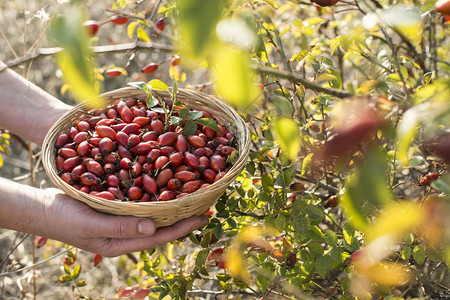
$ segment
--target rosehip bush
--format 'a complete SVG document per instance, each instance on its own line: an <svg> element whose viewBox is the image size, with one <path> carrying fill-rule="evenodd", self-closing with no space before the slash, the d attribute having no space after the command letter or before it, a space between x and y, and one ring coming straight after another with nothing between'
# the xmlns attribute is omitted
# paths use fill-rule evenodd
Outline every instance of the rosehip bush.
<svg viewBox="0 0 450 300"><path fill-rule="evenodd" d="M52 28L55 45L76 54L70 64L58 65L63 73L83 74L76 81L66 76L66 82L58 82L62 95L71 90L75 98L90 99L101 90L111 90L133 82L147 82L157 90L161 80L219 96L239 112L251 131L251 153L244 170L211 210L209 225L183 239L157 248L102 261L92 272L92 255L79 252L64 260L60 281L69 283L80 295L105 296L115 293L117 297L160 299L198 299L202 297L235 297L257 299L444 299L449 296L447 287L449 254L448 223L450 180L448 176L450 115L450 85L448 55L448 1L280 1L154 1L144 5L133 1L116 0L109 10L94 13L88 5L88 16L74 3L69 12L80 15L79 25L90 33L89 41L80 42L71 23L57 17ZM111 200L144 201L169 200L215 182L228 167L236 147L226 129L230 124L219 124L219 131L195 121L201 118L215 119L204 112L174 109L172 103L152 105L129 98L120 103L87 116L58 137L55 162L63 180L83 191ZM102 285L112 289L100 292L89 286L96 280L78 281L82 272L102 278L108 268L114 268L123 280ZM50 242L36 250L39 255L53 246ZM34 61L30 73L37 71ZM88 18L96 21L83 24Z"/></svg>

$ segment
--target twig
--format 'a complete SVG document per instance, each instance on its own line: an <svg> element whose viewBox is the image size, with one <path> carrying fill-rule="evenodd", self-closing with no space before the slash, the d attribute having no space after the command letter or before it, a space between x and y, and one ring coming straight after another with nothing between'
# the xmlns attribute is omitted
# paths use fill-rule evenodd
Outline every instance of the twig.
<svg viewBox="0 0 450 300"><path fill-rule="evenodd" d="M25 267L20 269L8 272L0 273L0 277L2 276L6 276L24 271L30 269L47 262L69 251L73 249L74 248L72 245L71 247L60 252L48 258L38 262L30 266Z"/></svg>
<svg viewBox="0 0 450 300"><path fill-rule="evenodd" d="M174 50L173 46L157 43L147 43L140 41L135 41L137 42L112 45L98 46L92 47L92 52L96 54L114 53L130 51L131 50L158 50L166 52L173 52ZM0 73L8 68L14 67L42 57L54 55L62 51L63 49L59 47L55 47L51 48L41 48L34 52L17 58L7 62L5 67L0 68Z"/></svg>
<svg viewBox="0 0 450 300"><path fill-rule="evenodd" d="M326 184L320 181L299 175L295 175L295 177L296 179L304 181L311 183L313 183L317 185L317 187L326 189L327 190L336 194L339 192L339 189L332 186Z"/></svg>
<svg viewBox="0 0 450 300"><path fill-rule="evenodd" d="M26 238L29 238L27 237L31 235L30 234L26 234L10 251L8 253L0 264L0 270L1 270L4 264L12 253L16 250L19 245L23 243Z"/></svg>
<svg viewBox="0 0 450 300"><path fill-rule="evenodd" d="M301 78L289 73L289 72L277 70L267 67L256 66L252 68L257 72L276 76L280 78L288 79L301 84L308 88L312 89L312 90L333 96L339 98L348 98L352 96L349 92L336 89L332 88L326 88L319 85L308 80Z"/></svg>

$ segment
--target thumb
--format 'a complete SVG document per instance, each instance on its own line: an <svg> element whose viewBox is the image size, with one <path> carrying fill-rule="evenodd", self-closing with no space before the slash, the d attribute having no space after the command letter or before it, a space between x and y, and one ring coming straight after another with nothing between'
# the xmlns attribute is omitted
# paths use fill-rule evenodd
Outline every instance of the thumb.
<svg viewBox="0 0 450 300"><path fill-rule="evenodd" d="M104 215L103 218L98 218L94 223L96 224L91 228L93 228L95 236L103 238L133 238L153 235L155 233L156 227L155 223L151 219L145 218L141 218L130 216L122 216Z"/></svg>

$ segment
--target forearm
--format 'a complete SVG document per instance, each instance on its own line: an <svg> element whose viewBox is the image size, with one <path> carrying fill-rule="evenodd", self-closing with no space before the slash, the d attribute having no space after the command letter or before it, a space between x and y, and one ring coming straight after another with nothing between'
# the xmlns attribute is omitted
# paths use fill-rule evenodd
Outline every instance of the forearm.
<svg viewBox="0 0 450 300"><path fill-rule="evenodd" d="M0 127L9 130L18 135L30 140L38 145L42 145L43 139L50 128L70 107L47 93L38 87L9 69L0 73L0 102L3 106L0 110Z"/></svg>
<svg viewBox="0 0 450 300"><path fill-rule="evenodd" d="M41 190L26 185L22 185L7 179L0 178L0 228L5 228L28 233L41 234L44 226L44 218L38 216L43 216L45 211L45 204L39 200L44 198Z"/></svg>

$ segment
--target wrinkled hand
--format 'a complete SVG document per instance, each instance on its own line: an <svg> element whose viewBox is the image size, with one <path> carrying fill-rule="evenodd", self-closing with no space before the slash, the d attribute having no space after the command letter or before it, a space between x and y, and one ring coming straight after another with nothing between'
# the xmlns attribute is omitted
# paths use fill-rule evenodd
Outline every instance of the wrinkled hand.
<svg viewBox="0 0 450 300"><path fill-rule="evenodd" d="M118 216L110 215L96 211L85 204L67 195L63 194L59 189L43 189L46 204L44 218L48 231L46 237L58 240L63 242L88 251L111 257L127 253L153 248L172 241L184 236L208 223L208 218L204 216L195 216L180 221L172 226L156 229L154 222L149 219L130 216Z"/></svg>

